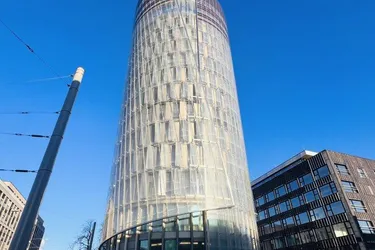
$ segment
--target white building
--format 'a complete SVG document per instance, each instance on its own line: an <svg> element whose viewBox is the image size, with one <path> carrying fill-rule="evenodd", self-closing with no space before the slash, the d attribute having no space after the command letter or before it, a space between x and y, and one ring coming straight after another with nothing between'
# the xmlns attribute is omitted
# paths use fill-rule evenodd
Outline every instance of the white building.
<svg viewBox="0 0 375 250"><path fill-rule="evenodd" d="M6 250L8 249L14 233L18 224L21 215L25 205L26 201L22 195L12 183L0 180L0 250ZM43 221L39 216L34 229L33 237L30 243L29 250L34 249L35 250L39 249L40 244L42 240L44 234L44 230Z"/></svg>
<svg viewBox="0 0 375 250"><path fill-rule="evenodd" d="M204 244L210 244L212 249L258 249L258 236L244 142L229 40L225 18L221 6L217 0L139 0L136 12L133 36L133 48L130 58L126 92L119 127L119 135L113 169L106 221L103 232L104 239L119 237L117 242L122 242L122 236L118 235L138 225L183 214L205 211L204 219L205 229L209 234L210 242L205 239ZM199 242L184 241L183 245L194 244L199 245ZM136 242L135 247L142 243L144 249L148 243ZM181 218L177 218L178 224L185 223ZM181 226L180 231L189 227ZM183 241L177 238L177 244ZM132 240L130 236L124 238Z"/></svg>

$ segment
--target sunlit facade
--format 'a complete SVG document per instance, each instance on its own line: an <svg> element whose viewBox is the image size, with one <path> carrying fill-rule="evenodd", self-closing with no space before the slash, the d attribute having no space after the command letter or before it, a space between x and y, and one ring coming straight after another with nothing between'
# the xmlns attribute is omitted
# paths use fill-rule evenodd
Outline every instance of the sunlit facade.
<svg viewBox="0 0 375 250"><path fill-rule="evenodd" d="M252 194L247 165L245 148L227 28L225 18L221 7L217 0L139 0L137 7L133 35L133 46L130 58L126 90L119 127L119 135L112 174L111 185L103 234L104 240L123 235L129 229L150 223L157 221L178 215L204 212L207 232L211 242L204 241L214 249L258 249L258 238Z"/></svg>

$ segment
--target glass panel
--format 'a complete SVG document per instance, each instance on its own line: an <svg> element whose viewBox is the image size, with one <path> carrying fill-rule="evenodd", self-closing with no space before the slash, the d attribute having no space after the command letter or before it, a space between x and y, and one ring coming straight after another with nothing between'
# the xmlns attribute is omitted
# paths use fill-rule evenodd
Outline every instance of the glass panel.
<svg viewBox="0 0 375 250"><path fill-rule="evenodd" d="M190 231L190 224L189 220L191 219L188 218L186 219L180 219L179 222L179 230L182 231Z"/></svg>
<svg viewBox="0 0 375 250"><path fill-rule="evenodd" d="M279 209L280 213L284 212L288 210L288 206L287 201L283 202L279 204Z"/></svg>
<svg viewBox="0 0 375 250"><path fill-rule="evenodd" d="M282 222L280 221L275 221L274 223L273 221L273 226L275 230L275 231L279 231L283 230Z"/></svg>
<svg viewBox="0 0 375 250"><path fill-rule="evenodd" d="M366 209L363 202L360 200L350 200L351 204L353 209L357 212L365 213L366 211Z"/></svg>
<svg viewBox="0 0 375 250"><path fill-rule="evenodd" d="M299 207L301 205L299 197L294 197L296 198L291 199L291 203L293 208Z"/></svg>
<svg viewBox="0 0 375 250"><path fill-rule="evenodd" d="M283 248L285 247L285 243L284 238L277 238L275 239L274 239L271 241L273 249L278 249Z"/></svg>
<svg viewBox="0 0 375 250"><path fill-rule="evenodd" d="M149 248L149 241L147 240L143 240L139 242L139 250L148 250Z"/></svg>
<svg viewBox="0 0 375 250"><path fill-rule="evenodd" d="M193 231L202 231L204 230L203 225L203 218L202 214L200 214L196 216L193 216L192 220L193 224Z"/></svg>
<svg viewBox="0 0 375 250"><path fill-rule="evenodd" d="M280 197L286 194L286 190L284 186L282 186L276 189L277 198L278 197Z"/></svg>
<svg viewBox="0 0 375 250"><path fill-rule="evenodd" d="M266 218L266 214L265 209L264 211L260 211L258 214L258 219L261 220L265 219Z"/></svg>
<svg viewBox="0 0 375 250"><path fill-rule="evenodd" d="M300 177L300 180L301 186L304 186L309 184L313 182L313 179L311 173L310 173L308 174L307 174L302 177Z"/></svg>
<svg viewBox="0 0 375 250"><path fill-rule="evenodd" d="M298 216L299 222L300 225L301 223L301 225L309 222L309 220L308 216L306 212L302 213L301 212Z"/></svg>
<svg viewBox="0 0 375 250"><path fill-rule="evenodd" d="M311 211L310 210L311 221L314 221L325 218L325 213L322 207L320 207L315 209Z"/></svg>
<svg viewBox="0 0 375 250"><path fill-rule="evenodd" d="M348 234L347 230L344 223L338 223L340 224L333 225L334 233L336 237L340 237L347 236Z"/></svg>
<svg viewBox="0 0 375 250"><path fill-rule="evenodd" d="M196 239L193 243L193 250L205 250L205 247L203 239L202 241L197 241Z"/></svg>
<svg viewBox="0 0 375 250"><path fill-rule="evenodd" d="M309 192L304 194L306 202L309 203L316 200L318 198L317 195L316 190L313 190Z"/></svg>
<svg viewBox="0 0 375 250"><path fill-rule="evenodd" d="M275 216L273 215L276 215L276 211L275 207L271 207L268 209L269 217Z"/></svg>
<svg viewBox="0 0 375 250"><path fill-rule="evenodd" d="M177 227L176 218L171 218L173 219L169 219L165 221L165 231L168 232L172 232L177 231Z"/></svg>
<svg viewBox="0 0 375 250"><path fill-rule="evenodd" d="M352 182L344 181L340 182L342 183L343 188L345 192L356 193L358 193L358 191L354 183Z"/></svg>
<svg viewBox="0 0 375 250"><path fill-rule="evenodd" d="M342 175L350 175L350 173L348 171L347 167L345 165L337 164L336 163L336 168L338 172Z"/></svg>
<svg viewBox="0 0 375 250"><path fill-rule="evenodd" d="M364 234L375 234L375 229L372 222L370 221L358 220L359 225L361 230Z"/></svg>
<svg viewBox="0 0 375 250"><path fill-rule="evenodd" d="M283 220L284 224L284 225L286 228L291 227L293 227L295 225L293 217L289 217Z"/></svg>
<svg viewBox="0 0 375 250"><path fill-rule="evenodd" d="M290 192L295 190L299 188L299 186L297 180L296 180L294 181L293 181L288 184L288 188Z"/></svg>
<svg viewBox="0 0 375 250"><path fill-rule="evenodd" d="M336 215L342 213L346 212L345 211L345 210L341 202L339 201L328 205L326 205L326 207L327 211L329 216Z"/></svg>
<svg viewBox="0 0 375 250"><path fill-rule="evenodd" d="M151 250L162 250L162 240L160 239L158 240L151 240Z"/></svg>
<svg viewBox="0 0 375 250"><path fill-rule="evenodd" d="M318 241L320 241L328 239L328 236L325 228L323 227L324 228L319 228L315 229L316 236Z"/></svg>
<svg viewBox="0 0 375 250"><path fill-rule="evenodd" d="M314 171L315 178L318 179L322 178L329 175L330 173L327 166L324 166Z"/></svg>
<svg viewBox="0 0 375 250"><path fill-rule="evenodd" d="M325 197L337 192L337 190L334 183L330 183L328 184L323 186L319 188L321 193L322 197Z"/></svg>
<svg viewBox="0 0 375 250"><path fill-rule="evenodd" d="M165 250L176 250L177 248L177 244L176 240L166 240L165 243Z"/></svg>
<svg viewBox="0 0 375 250"><path fill-rule="evenodd" d="M275 196L273 191L267 194L267 201L269 202L275 199Z"/></svg>

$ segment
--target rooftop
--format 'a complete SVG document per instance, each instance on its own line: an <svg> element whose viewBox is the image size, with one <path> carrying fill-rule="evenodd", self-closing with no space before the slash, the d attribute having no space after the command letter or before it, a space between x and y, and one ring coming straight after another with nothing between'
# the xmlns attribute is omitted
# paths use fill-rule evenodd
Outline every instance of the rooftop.
<svg viewBox="0 0 375 250"><path fill-rule="evenodd" d="M318 154L318 153L312 151L304 150L276 167L271 170L265 174L256 179L251 182L252 186L254 186L266 179L274 175L280 171L292 165L297 162L299 162L298 163L302 161L310 158Z"/></svg>

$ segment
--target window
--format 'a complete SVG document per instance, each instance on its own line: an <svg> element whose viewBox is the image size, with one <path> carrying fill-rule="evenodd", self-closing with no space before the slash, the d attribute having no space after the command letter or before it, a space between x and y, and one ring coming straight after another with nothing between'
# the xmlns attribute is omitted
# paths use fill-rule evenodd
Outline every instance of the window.
<svg viewBox="0 0 375 250"><path fill-rule="evenodd" d="M358 190L353 182L345 181L341 181L342 186L345 192L352 193L358 193Z"/></svg>
<svg viewBox="0 0 375 250"><path fill-rule="evenodd" d="M273 230L271 229L273 229L271 225L270 224L266 224L263 226L264 232L265 234L269 234L273 232Z"/></svg>
<svg viewBox="0 0 375 250"><path fill-rule="evenodd" d="M268 210L269 217L271 217L275 215L276 215L276 211L275 207L270 207Z"/></svg>
<svg viewBox="0 0 375 250"><path fill-rule="evenodd" d="M358 220L359 225L361 230L364 234L375 234L375 229L372 222L370 221Z"/></svg>
<svg viewBox="0 0 375 250"><path fill-rule="evenodd" d="M299 178L301 185L301 186L305 186L313 182L313 179L311 174L310 173L305 175L304 176Z"/></svg>
<svg viewBox="0 0 375 250"><path fill-rule="evenodd" d="M357 170L359 174L360 178L366 178L367 176L367 175L364 169L360 168L357 169Z"/></svg>
<svg viewBox="0 0 375 250"><path fill-rule="evenodd" d="M266 217L266 213L264 209L262 212L261 210L258 214L258 219L260 220L264 220Z"/></svg>
<svg viewBox="0 0 375 250"><path fill-rule="evenodd" d="M256 205L259 206L263 205L265 202L264 196L261 197L256 200Z"/></svg>
<svg viewBox="0 0 375 250"><path fill-rule="evenodd" d="M293 217L287 217L289 218L283 219L283 223L285 228L289 228L295 226L294 220Z"/></svg>
<svg viewBox="0 0 375 250"><path fill-rule="evenodd" d="M332 182L319 188L320 190L321 196L324 197L328 196L334 193L337 193L337 190L335 184Z"/></svg>
<svg viewBox="0 0 375 250"><path fill-rule="evenodd" d="M273 201L275 198L274 192L272 191L266 195L267 199L267 202Z"/></svg>
<svg viewBox="0 0 375 250"><path fill-rule="evenodd" d="M279 204L279 209L280 213L282 213L288 210L289 210L289 206L288 201L286 201Z"/></svg>
<svg viewBox="0 0 375 250"><path fill-rule="evenodd" d="M292 199L291 200L292 207L295 208L301 206L301 204L300 197L298 196Z"/></svg>
<svg viewBox="0 0 375 250"><path fill-rule="evenodd" d="M341 202L342 201L337 201L339 202L332 203L328 205L326 205L327 212L329 216L338 215L336 214L344 213L345 211L345 210Z"/></svg>
<svg viewBox="0 0 375 250"><path fill-rule="evenodd" d="M282 222L280 221L277 221L273 222L273 227L276 232L279 231L283 230Z"/></svg>
<svg viewBox="0 0 375 250"><path fill-rule="evenodd" d="M279 197L280 197L286 194L286 190L284 186L281 186L277 188L276 191L276 196Z"/></svg>
<svg viewBox="0 0 375 250"><path fill-rule="evenodd" d="M296 216L297 225L300 225L305 224L309 222L309 218L306 212L302 213L301 213Z"/></svg>
<svg viewBox="0 0 375 250"><path fill-rule="evenodd" d="M315 237L313 231L303 231L305 232L301 232L300 235L301 244L306 244L312 242L316 241L315 240Z"/></svg>
<svg viewBox="0 0 375 250"><path fill-rule="evenodd" d="M357 212L364 213L366 213L366 207L365 207L363 202L360 200L350 200L351 205L353 209Z"/></svg>
<svg viewBox="0 0 375 250"><path fill-rule="evenodd" d="M283 237L279 237L281 238L276 238L271 241L272 245L273 250L274 249L278 249L286 247L285 246L285 242Z"/></svg>
<svg viewBox="0 0 375 250"><path fill-rule="evenodd" d="M342 175L350 175L350 173L348 171L347 167L345 165L337 164L336 163L336 168L338 172Z"/></svg>
<svg viewBox="0 0 375 250"><path fill-rule="evenodd" d="M315 178L318 179L322 178L329 175L330 174L329 170L327 166L322 166L324 167L321 167L315 170L314 173Z"/></svg>
<svg viewBox="0 0 375 250"><path fill-rule="evenodd" d="M334 233L336 237L340 237L347 236L348 234L347 230L344 223L341 223L333 225L333 227Z"/></svg>
<svg viewBox="0 0 375 250"><path fill-rule="evenodd" d="M320 208L317 208L311 211L310 212L311 221L314 221L322 219L326 217L325 213L322 207L318 207Z"/></svg>
<svg viewBox="0 0 375 250"><path fill-rule="evenodd" d="M299 187L297 180L295 180L291 182L287 184L287 185L289 192L293 191L298 189Z"/></svg>
<svg viewBox="0 0 375 250"><path fill-rule="evenodd" d="M149 248L148 240L143 240L139 242L139 249L142 250L148 250Z"/></svg>
<svg viewBox="0 0 375 250"><path fill-rule="evenodd" d="M307 203L309 203L318 199L319 199L319 197L318 193L315 189L311 191L304 194L306 202Z"/></svg>
<svg viewBox="0 0 375 250"><path fill-rule="evenodd" d="M325 227L321 228L319 228L315 229L315 233L318 241L320 241L328 239L328 236L327 231Z"/></svg>
<svg viewBox="0 0 375 250"><path fill-rule="evenodd" d="M298 234L292 234L294 235L289 235L285 237L287 245L288 246L290 247L291 246L299 245L300 243L300 242Z"/></svg>

